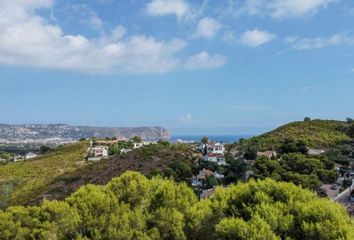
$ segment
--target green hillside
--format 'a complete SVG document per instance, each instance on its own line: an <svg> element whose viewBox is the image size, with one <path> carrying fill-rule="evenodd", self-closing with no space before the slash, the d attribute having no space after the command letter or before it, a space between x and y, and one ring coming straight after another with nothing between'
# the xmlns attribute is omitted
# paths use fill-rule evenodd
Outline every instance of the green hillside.
<svg viewBox="0 0 354 240"><path fill-rule="evenodd" d="M149 145L120 156L115 156L96 162L89 162L85 161L85 157L88 145L87 143L78 143L65 146L49 154L30 161L18 162L0 166L0 209L9 206L20 204L24 205L31 204L36 204L42 201L44 197L49 200L58 199L63 199L82 186L89 183L104 184L108 183L111 179L120 175L128 170L138 171L146 176L150 176L158 174L173 177L177 180L181 177L190 177L193 175L192 170L192 163L199 160L200 156L196 156L191 147L184 144L169 144L163 141L162 143Z"/></svg>
<svg viewBox="0 0 354 240"><path fill-rule="evenodd" d="M14 162L3 165L0 166L0 208L3 208L8 205L21 204L27 203L37 196L41 192L49 187L55 178L61 175L75 171L79 168L83 167L86 164L84 160L88 146L86 142L81 142L74 144L63 146L52 152L29 161L18 162Z"/></svg>
<svg viewBox="0 0 354 240"><path fill-rule="evenodd" d="M346 130L349 124L345 122L332 120L314 120L310 121L293 122L280 127L272 131L246 140L241 143L241 146L257 145L260 150L268 150L277 147L283 143L285 139L291 139L297 141L301 141L305 142L306 146L311 147L318 148L325 147L332 147L350 139L346 133Z"/></svg>

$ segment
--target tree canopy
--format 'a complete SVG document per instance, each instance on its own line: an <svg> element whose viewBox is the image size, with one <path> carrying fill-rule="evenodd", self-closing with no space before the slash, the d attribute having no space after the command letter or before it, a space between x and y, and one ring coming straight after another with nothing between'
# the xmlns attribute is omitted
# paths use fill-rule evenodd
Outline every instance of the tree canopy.
<svg viewBox="0 0 354 240"><path fill-rule="evenodd" d="M9 208L5 211L0 211L0 239L86 239L139 239L143 240L160 239L280 239L353 239L353 224L342 206L325 199L320 199L313 193L289 183L279 182L269 179L258 181L252 180L247 183L241 183L223 188L218 188L212 198L198 201L193 191L184 184L177 184L173 181L156 177L149 180L141 174L134 172L127 172L104 186L88 185L81 188L64 201L46 201L40 206L28 207L18 206Z"/></svg>
<svg viewBox="0 0 354 240"><path fill-rule="evenodd" d="M338 176L336 171L334 168L334 162L330 160L325 156L317 157L312 157L297 153L290 153L288 154L284 154L280 160L273 160L266 157L258 158L255 163L253 167L254 171L254 177L262 179L267 178L271 178L278 181L283 181L292 182L298 185L309 188L314 190L318 188L322 182L327 183L331 183L335 181Z"/></svg>

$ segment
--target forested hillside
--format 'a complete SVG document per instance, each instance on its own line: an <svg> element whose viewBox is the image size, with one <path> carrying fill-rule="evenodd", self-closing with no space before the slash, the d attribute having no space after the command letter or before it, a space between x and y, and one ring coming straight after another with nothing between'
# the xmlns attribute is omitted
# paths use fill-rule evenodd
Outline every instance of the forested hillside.
<svg viewBox="0 0 354 240"><path fill-rule="evenodd" d="M177 184L172 181L157 177L149 180L139 173L127 172L103 186L87 185L81 188L64 201L47 201L39 207L11 207L4 212L0 212L0 238L4 240L21 239L92 239L96 240L105 239L174 239L178 240L193 239L207 240L218 239L238 239L242 240L255 239L345 239L350 240L354 238L353 233L354 225L346 214L343 207L329 200L317 198L315 194L289 183L279 183L272 180L256 181L235 185L231 185L226 188L218 188L213 198L198 201L192 190L184 184Z"/></svg>
<svg viewBox="0 0 354 240"><path fill-rule="evenodd" d="M350 138L347 133L349 125L349 123L340 121L330 120L307 120L309 121L294 122L287 124L267 133L242 141L241 146L255 145L261 150L267 150L274 149L280 146L286 139L290 139L294 141L301 141L305 143L307 147L320 148L333 147L345 141L348 141Z"/></svg>

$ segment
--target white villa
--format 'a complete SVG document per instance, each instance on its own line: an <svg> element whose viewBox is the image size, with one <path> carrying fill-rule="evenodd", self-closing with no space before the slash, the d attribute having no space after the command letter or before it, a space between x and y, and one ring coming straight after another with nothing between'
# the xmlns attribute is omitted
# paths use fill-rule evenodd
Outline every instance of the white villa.
<svg viewBox="0 0 354 240"><path fill-rule="evenodd" d="M34 153L30 152L31 153L27 153L25 156L25 160L27 160L37 157L38 155Z"/></svg>
<svg viewBox="0 0 354 240"><path fill-rule="evenodd" d="M208 155L209 153L218 154L224 154L225 150L224 146L222 144L218 143L213 143L211 144L207 144L206 146Z"/></svg>
<svg viewBox="0 0 354 240"><path fill-rule="evenodd" d="M88 160L91 161L98 161L104 158L108 157L108 147L106 146L94 146L96 147L91 147L89 150L89 155Z"/></svg>
<svg viewBox="0 0 354 240"><path fill-rule="evenodd" d="M219 153L208 153L208 154L204 156L203 160L206 161L216 163L219 165L227 165L227 163L225 161L224 155Z"/></svg>

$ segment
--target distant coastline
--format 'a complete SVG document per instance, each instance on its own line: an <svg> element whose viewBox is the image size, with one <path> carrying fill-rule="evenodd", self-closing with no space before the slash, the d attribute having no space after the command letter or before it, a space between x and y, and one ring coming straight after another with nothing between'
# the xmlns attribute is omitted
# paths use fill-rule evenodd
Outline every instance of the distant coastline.
<svg viewBox="0 0 354 240"><path fill-rule="evenodd" d="M206 136L211 140L212 140L223 143L232 143L242 138L249 138L255 135L173 135L172 133L170 140L171 142L175 142L179 139L183 140L184 141L193 141L198 142L205 136Z"/></svg>

